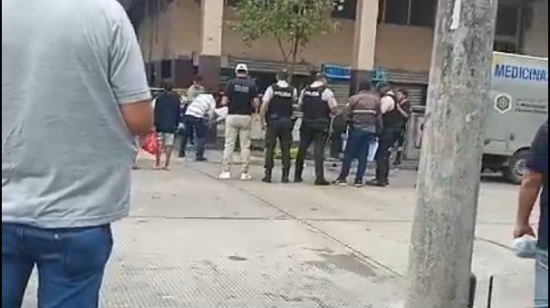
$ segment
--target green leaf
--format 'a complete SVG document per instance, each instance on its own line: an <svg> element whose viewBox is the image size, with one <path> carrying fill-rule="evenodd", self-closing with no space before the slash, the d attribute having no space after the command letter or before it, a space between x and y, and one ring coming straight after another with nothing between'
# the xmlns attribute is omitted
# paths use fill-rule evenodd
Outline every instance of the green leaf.
<svg viewBox="0 0 550 308"><path fill-rule="evenodd" d="M235 19L229 22L232 29L239 34L245 43L250 45L261 38L270 37L277 41L283 61L293 68L296 56L300 49L306 48L313 39L319 36L338 31L340 25L331 18L334 2L333 0L240 0L235 8Z"/></svg>

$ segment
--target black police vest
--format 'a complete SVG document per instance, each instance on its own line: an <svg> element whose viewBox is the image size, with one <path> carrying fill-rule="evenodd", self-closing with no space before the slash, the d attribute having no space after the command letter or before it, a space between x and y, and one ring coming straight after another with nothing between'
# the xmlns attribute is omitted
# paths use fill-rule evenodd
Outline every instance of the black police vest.
<svg viewBox="0 0 550 308"><path fill-rule="evenodd" d="M286 119L291 119L293 112L293 98L295 89L291 86L281 87L276 84L271 86L273 91L273 96L269 103L269 108L266 114L267 120Z"/></svg>
<svg viewBox="0 0 550 308"><path fill-rule="evenodd" d="M330 121L330 109L326 101L322 97L323 92L327 89L323 86L318 88L310 87L306 88L303 93L302 104L303 118L306 120L325 120Z"/></svg>
<svg viewBox="0 0 550 308"><path fill-rule="evenodd" d="M249 79L245 78L240 78L238 77L230 81L231 88L229 93L226 93L229 99L228 110L228 114L233 115L252 115L253 109L252 100L254 99L255 87L256 87L253 81Z"/></svg>
<svg viewBox="0 0 550 308"><path fill-rule="evenodd" d="M396 106L390 111L386 112L383 116L383 121L384 129L392 129L397 127L401 125L402 121L402 116L398 110ZM396 100L395 96L387 94L383 96L386 97L390 97L394 100L394 104L397 104L397 100Z"/></svg>

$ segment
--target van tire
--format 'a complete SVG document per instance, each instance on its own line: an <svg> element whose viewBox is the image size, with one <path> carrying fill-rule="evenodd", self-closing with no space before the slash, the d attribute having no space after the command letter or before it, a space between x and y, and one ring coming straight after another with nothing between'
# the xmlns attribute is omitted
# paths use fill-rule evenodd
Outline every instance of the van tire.
<svg viewBox="0 0 550 308"><path fill-rule="evenodd" d="M504 176L506 180L512 183L517 185L521 184L524 173L526 169L527 158L529 153L529 149L523 149L515 153L510 159L509 163L507 167L504 171Z"/></svg>

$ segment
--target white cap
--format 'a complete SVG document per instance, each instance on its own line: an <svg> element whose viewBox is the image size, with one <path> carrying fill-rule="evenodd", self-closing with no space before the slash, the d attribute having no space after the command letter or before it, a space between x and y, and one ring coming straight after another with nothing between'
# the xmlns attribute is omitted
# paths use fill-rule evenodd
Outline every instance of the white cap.
<svg viewBox="0 0 550 308"><path fill-rule="evenodd" d="M236 65L235 72L243 71L248 73L248 69L247 65L243 63L240 63Z"/></svg>

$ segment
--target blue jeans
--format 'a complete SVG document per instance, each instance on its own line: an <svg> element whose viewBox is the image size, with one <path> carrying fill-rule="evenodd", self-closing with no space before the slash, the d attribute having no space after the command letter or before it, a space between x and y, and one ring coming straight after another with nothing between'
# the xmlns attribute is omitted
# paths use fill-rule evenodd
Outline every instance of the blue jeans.
<svg viewBox="0 0 550 308"><path fill-rule="evenodd" d="M534 308L549 308L548 293L548 250L540 250L537 254L536 262L535 283L535 291Z"/></svg>
<svg viewBox="0 0 550 308"><path fill-rule="evenodd" d="M370 143L376 138L375 134L364 129L358 128L350 131L346 146L344 153L344 158L342 164L342 168L339 176L339 180L345 180L349 174L352 162L354 159L358 159L358 164L355 182L358 183L362 183L367 166L367 159Z"/></svg>
<svg viewBox="0 0 550 308"><path fill-rule="evenodd" d="M113 243L110 225L86 228L64 229L41 229L21 225L2 223L2 308L21 308L24 294L27 287L32 270L36 265L38 273L38 308L97 308L99 304L99 292L103 279L105 266L110 256Z"/></svg>
<svg viewBox="0 0 550 308"><path fill-rule="evenodd" d="M205 118L198 118L191 116L186 115L184 118L185 127L186 131L180 146L180 155L184 155L186 150L187 145L193 138L193 136L196 136L195 144L196 156L198 158L203 158L205 150L206 143L206 139L208 134L208 126Z"/></svg>

